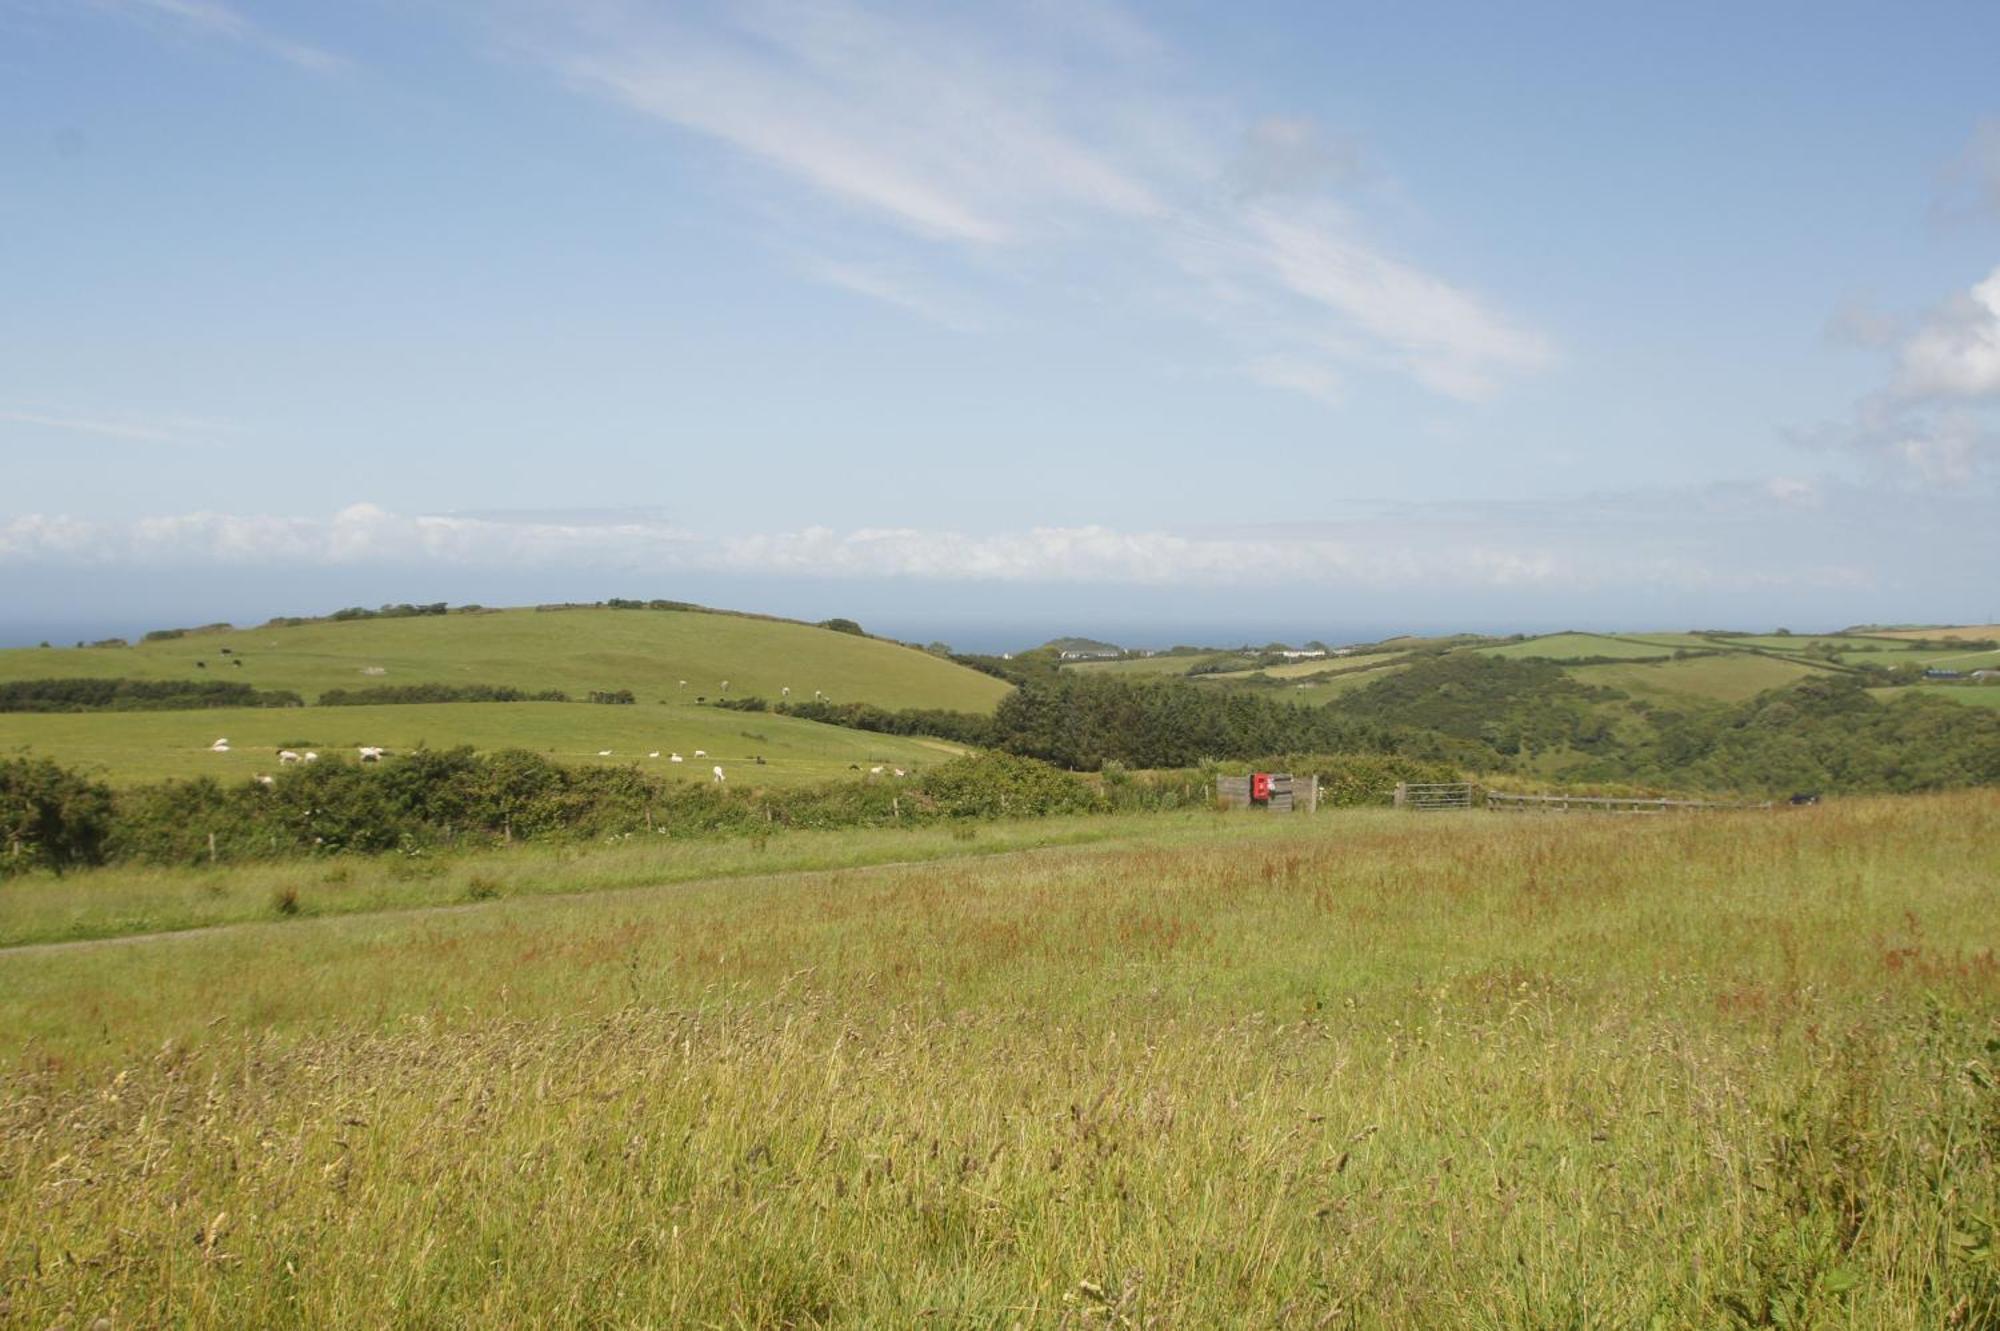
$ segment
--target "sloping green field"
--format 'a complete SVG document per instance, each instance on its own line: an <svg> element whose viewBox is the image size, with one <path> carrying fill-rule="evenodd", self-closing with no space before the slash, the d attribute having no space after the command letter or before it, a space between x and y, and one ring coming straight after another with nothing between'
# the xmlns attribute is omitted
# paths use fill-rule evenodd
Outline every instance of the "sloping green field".
<svg viewBox="0 0 2000 1331"><path fill-rule="evenodd" d="M1061 668L1085 673L1145 677L1185 675L1193 667L1218 661L1246 660L1240 654L1232 652L1215 652L1203 654L1162 655L1150 657L1067 663Z"/></svg>
<svg viewBox="0 0 2000 1331"><path fill-rule="evenodd" d="M886 707L990 711L1009 690L1004 682L916 649L786 621L714 613L590 608L552 611L511 610L207 632L125 648L31 648L0 651L0 681L52 677L120 677L149 680L218 680L299 692L309 702L325 689L423 683L491 684L534 690L561 689L578 698L593 690L633 690L646 704L718 696L762 696L775 701L788 686L794 701L810 700L818 690L839 702L867 702Z"/></svg>
<svg viewBox="0 0 2000 1331"><path fill-rule="evenodd" d="M1664 654L1669 648L1609 636L1585 633L1558 633L1530 639L1523 642L1477 649L1485 654L1511 658L1543 658L1557 660L1572 660L1591 657L1629 657L1642 658Z"/></svg>
<svg viewBox="0 0 2000 1331"><path fill-rule="evenodd" d="M232 781L275 770L280 746L352 760L361 744L405 752L416 747L526 748L564 763L634 763L706 782L719 762L729 780L758 784L791 784L851 776L848 766L887 763L908 769L943 760L962 751L939 741L881 735L779 716L689 705L554 703L454 703L382 706L234 709L104 713L0 714L0 754L24 750L102 775L115 784L205 775ZM218 737L230 740L230 753L214 753L208 748ZM677 750L685 761L675 766L668 757Z"/></svg>

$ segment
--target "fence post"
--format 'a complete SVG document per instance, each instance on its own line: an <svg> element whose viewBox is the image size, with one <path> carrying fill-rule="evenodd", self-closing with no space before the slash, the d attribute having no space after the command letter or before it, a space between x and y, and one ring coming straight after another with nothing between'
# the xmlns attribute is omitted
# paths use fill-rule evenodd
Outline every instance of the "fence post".
<svg viewBox="0 0 2000 1331"><path fill-rule="evenodd" d="M1405 806L1407 799L1407 782L1397 782L1394 793L1394 807L1401 808Z"/></svg>
<svg viewBox="0 0 2000 1331"><path fill-rule="evenodd" d="M217 843L215 834L211 830L207 835L207 846L210 864L217 863Z"/></svg>

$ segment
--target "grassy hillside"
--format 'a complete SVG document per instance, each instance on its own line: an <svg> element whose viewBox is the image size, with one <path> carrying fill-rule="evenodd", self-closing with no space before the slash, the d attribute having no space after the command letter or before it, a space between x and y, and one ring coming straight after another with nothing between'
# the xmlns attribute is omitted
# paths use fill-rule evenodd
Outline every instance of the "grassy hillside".
<svg viewBox="0 0 2000 1331"><path fill-rule="evenodd" d="M837 701L988 712L1008 690L1003 682L915 649L795 623L726 614L593 608L552 611L513 610L206 632L124 648L35 648L0 651L0 680L69 676L113 676L143 679L223 679L265 689L294 689L310 701L324 690L381 684L472 683L564 690L578 698L592 690L631 689L646 703L719 696L726 679L729 696L761 695L775 701L786 686L799 701L819 690Z"/></svg>
<svg viewBox="0 0 2000 1331"><path fill-rule="evenodd" d="M351 758L364 743L400 752L419 747L527 748L565 763L639 763L694 780L710 781L712 765L722 763L730 779L765 784L792 784L849 776L849 764L891 763L907 768L924 766L962 751L939 741L879 735L770 714L748 713L712 707L566 703L456 703L415 705L67 714L0 713L0 753L25 749L104 776L115 785L204 774L235 781L274 769L279 746ZM229 753L209 752L212 741L225 736L232 744ZM667 758L676 750L688 761L676 767ZM698 748L713 755L702 762L692 758Z"/></svg>
<svg viewBox="0 0 2000 1331"><path fill-rule="evenodd" d="M1379 815L1163 818L1134 845L1056 849L996 859L477 904L449 911L280 922L146 941L0 953L0 1280L8 1323L26 1326L1041 1326L1106 1327L1977 1326L2000 1304L1991 1227L2000 1205L1994 1050L2000 1038L2000 799L1971 793L1760 814L1621 819Z"/></svg>

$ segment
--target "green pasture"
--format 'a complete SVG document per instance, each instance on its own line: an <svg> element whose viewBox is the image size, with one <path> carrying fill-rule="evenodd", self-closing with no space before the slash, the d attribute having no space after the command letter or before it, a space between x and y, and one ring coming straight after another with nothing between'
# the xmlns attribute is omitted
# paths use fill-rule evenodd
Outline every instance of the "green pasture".
<svg viewBox="0 0 2000 1331"><path fill-rule="evenodd" d="M1009 690L1004 682L910 647L785 621L726 614L643 610L584 609L541 611L523 609L217 631L120 648L31 648L0 650L0 681L52 677L122 677L150 680L216 680L298 691L309 703L325 689L423 683L491 684L533 690L560 689L579 699L591 691L631 690L647 704L723 696L762 696L776 702L788 687L793 701L811 700L816 690L839 702L866 702L881 706L990 711Z"/></svg>
<svg viewBox="0 0 2000 1331"><path fill-rule="evenodd" d="M665 706L644 702L630 705L575 703L468 703L87 713L0 713L0 753L29 752L124 784L203 775L237 781L276 769L281 746L351 760L362 745L405 751L418 747L526 748L565 763L631 763L708 782L713 764L724 765L726 779L753 784L795 784L851 777L851 765L893 764L910 770L962 752L943 741L882 735L780 716L688 704ZM227 754L209 751L219 737L231 742ZM677 750L686 761L675 766L669 756Z"/></svg>

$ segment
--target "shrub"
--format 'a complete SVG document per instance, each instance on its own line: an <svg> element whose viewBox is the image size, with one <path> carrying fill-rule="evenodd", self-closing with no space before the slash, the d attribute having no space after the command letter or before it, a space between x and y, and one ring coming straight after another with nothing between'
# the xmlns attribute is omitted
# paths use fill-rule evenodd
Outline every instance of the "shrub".
<svg viewBox="0 0 2000 1331"><path fill-rule="evenodd" d="M48 758L17 758L0 761L0 841L0 877L40 866L59 874L72 867L102 863L112 819L112 796L108 787L67 770Z"/></svg>
<svg viewBox="0 0 2000 1331"><path fill-rule="evenodd" d="M926 773L917 784L939 814L956 817L1035 816L1093 811L1100 802L1086 781L1043 762L1004 753L991 753L954 759Z"/></svg>

